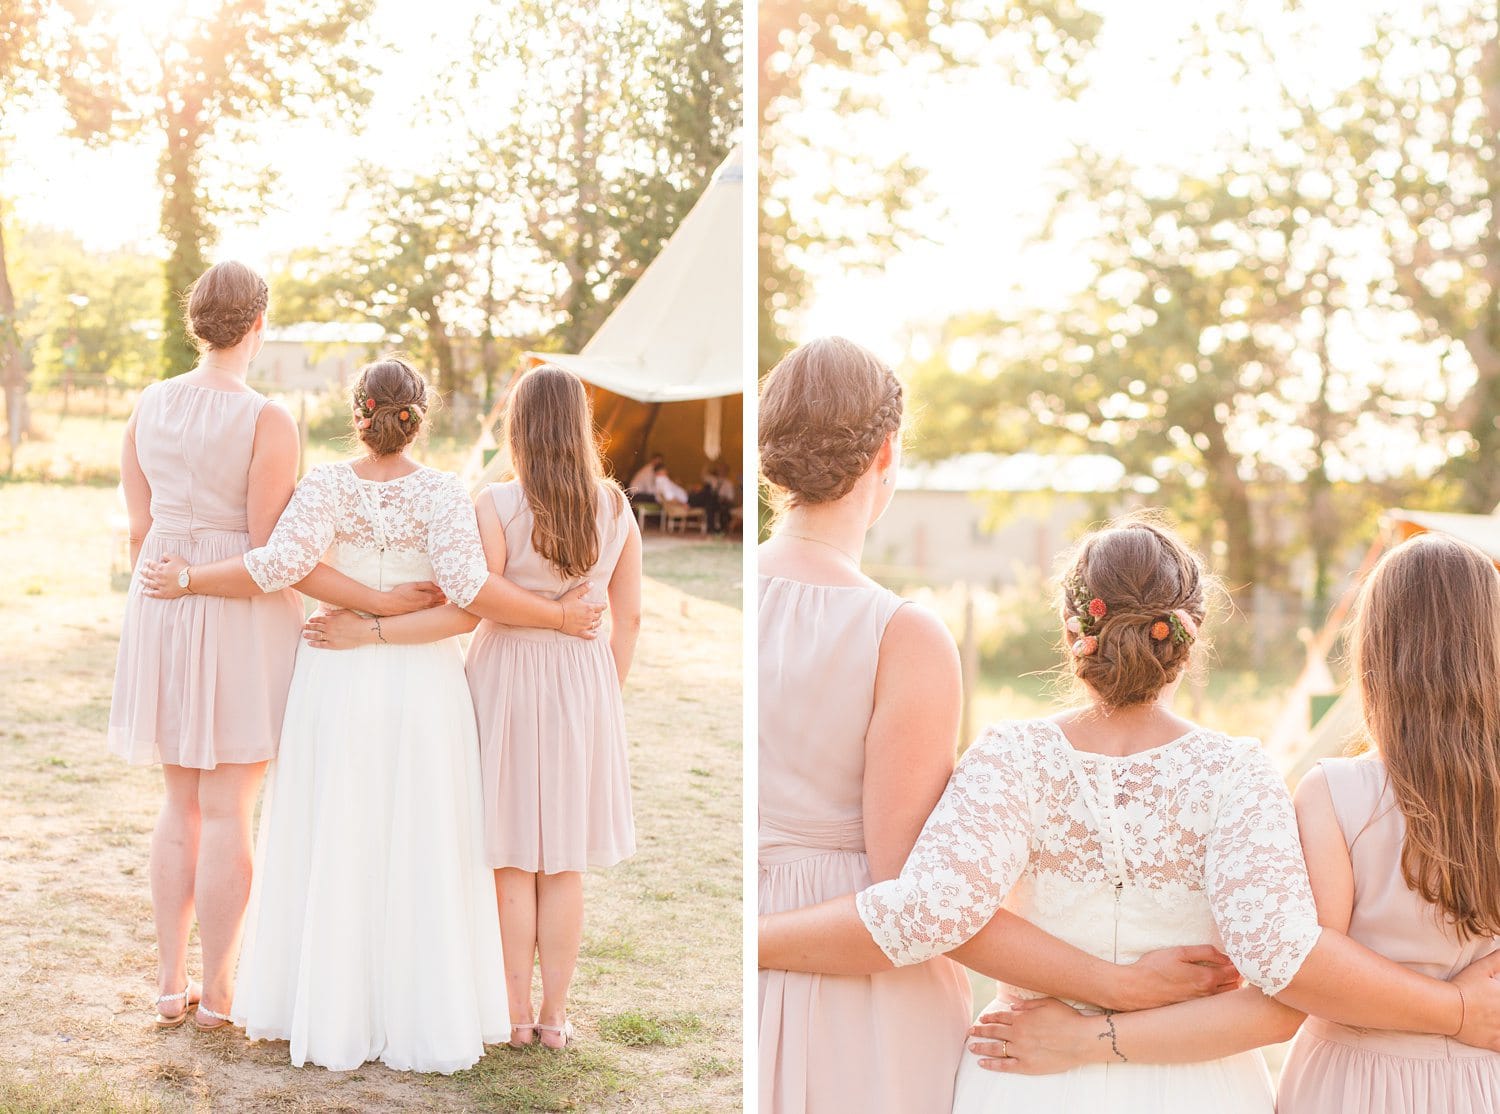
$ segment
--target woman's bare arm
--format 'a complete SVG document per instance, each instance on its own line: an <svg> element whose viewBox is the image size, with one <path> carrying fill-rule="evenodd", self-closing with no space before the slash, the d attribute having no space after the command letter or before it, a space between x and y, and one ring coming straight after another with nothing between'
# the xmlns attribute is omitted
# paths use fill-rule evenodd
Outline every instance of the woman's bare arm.
<svg viewBox="0 0 1500 1114"><path fill-rule="evenodd" d="M121 484L125 498L129 528L129 559L131 570L135 569L142 544L152 525L150 485L140 465L135 442L136 411L133 411L127 424L122 444L121 467Z"/></svg>
<svg viewBox="0 0 1500 1114"><path fill-rule="evenodd" d="M642 544L638 527L633 516L627 516L629 533L608 584L608 596L611 621L610 647L619 683L623 688L630 669L642 621L641 583L642 569Z"/></svg>

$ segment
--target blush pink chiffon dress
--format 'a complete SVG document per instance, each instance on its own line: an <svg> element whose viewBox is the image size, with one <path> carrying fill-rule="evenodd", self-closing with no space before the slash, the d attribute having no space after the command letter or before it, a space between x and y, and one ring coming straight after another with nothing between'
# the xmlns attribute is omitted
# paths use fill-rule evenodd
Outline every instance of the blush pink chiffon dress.
<svg viewBox="0 0 1500 1114"><path fill-rule="evenodd" d="M871 882L863 835L862 786L880 643L888 622L905 601L882 587L822 586L775 577L759 578L759 798L758 907L761 914L785 911L861 890ZM759 1101L762 1114L947 1114L972 1012L966 972L946 957L924 963L871 976L836 976L768 970L759 973Z"/></svg>
<svg viewBox="0 0 1500 1114"><path fill-rule="evenodd" d="M1277 1114L1324 1114L1333 1110L1365 1114L1489 1114L1500 1109L1500 1054L1464 1045L1444 1036L1359 1029L1309 1016L1296 1038L1281 1073ZM1322 760L1321 764L1340 828L1349 847L1355 884L1354 904L1348 935L1367 947L1415 971L1445 980L1498 947L1490 937L1462 940L1436 908L1406 886L1399 864L1407 828L1378 755Z"/></svg>
<svg viewBox="0 0 1500 1114"><path fill-rule="evenodd" d="M467 651L466 670L479 728L487 865L549 874L612 866L635 853L635 845L623 703L608 637L585 640L548 629L512 627L485 620L477 628ZM593 582L592 598L602 602L627 538L638 529L629 504L611 485L599 484L596 506L600 543L595 565L582 577L566 578L532 545L534 515L518 482L506 482L488 487L506 538L506 578L524 589L560 597L584 581Z"/></svg>
<svg viewBox="0 0 1500 1114"><path fill-rule="evenodd" d="M257 763L275 757L303 619L300 597L291 589L243 600L191 594L169 601L144 596L138 574L130 583L120 642L108 731L109 750L134 765L165 764L211 770L221 763ZM151 490L152 525L142 544L137 567L172 552L197 565L242 555L252 548L247 528L248 475L258 417L269 400L253 390L230 392L167 379L145 388L138 403L135 422L136 453Z"/></svg>

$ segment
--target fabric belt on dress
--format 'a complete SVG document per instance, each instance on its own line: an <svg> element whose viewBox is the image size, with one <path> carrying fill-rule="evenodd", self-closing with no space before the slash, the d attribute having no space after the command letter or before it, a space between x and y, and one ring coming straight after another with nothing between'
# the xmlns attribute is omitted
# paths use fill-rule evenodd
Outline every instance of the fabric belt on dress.
<svg viewBox="0 0 1500 1114"><path fill-rule="evenodd" d="M838 820L781 817L769 817L761 812L759 819L759 859L762 866L789 863L815 855L834 852L865 853L862 819Z"/></svg>
<svg viewBox="0 0 1500 1114"><path fill-rule="evenodd" d="M248 524L218 524L183 521L179 522L173 521L154 520L149 534L161 538L182 538L193 540L207 536L234 535L248 535Z"/></svg>
<svg viewBox="0 0 1500 1114"><path fill-rule="evenodd" d="M1500 1053L1463 1044L1449 1037L1436 1035L1361 1029L1310 1016L1304 1023L1304 1031L1317 1038L1365 1051L1388 1055L1397 1058L1428 1060L1471 1059L1500 1059Z"/></svg>

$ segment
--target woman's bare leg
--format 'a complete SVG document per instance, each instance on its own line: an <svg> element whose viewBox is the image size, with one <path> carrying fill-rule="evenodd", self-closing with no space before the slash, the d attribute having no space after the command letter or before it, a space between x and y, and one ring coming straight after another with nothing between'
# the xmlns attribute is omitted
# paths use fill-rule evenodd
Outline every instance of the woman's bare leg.
<svg viewBox="0 0 1500 1114"><path fill-rule="evenodd" d="M583 924L583 876L580 871L537 875L537 942L541 968L542 1000L538 1021L541 1025L561 1027L566 1019L568 993L579 955ZM543 1043L559 1047L565 1042L561 1034L542 1034Z"/></svg>
<svg viewBox="0 0 1500 1114"><path fill-rule="evenodd" d="M233 1001L234 979L253 866L252 829L254 806L266 768L265 762L252 764L223 764L211 771L202 771L199 786L199 808L202 820L196 886L198 923L204 963L203 1003L207 1008L227 1015Z"/></svg>
<svg viewBox="0 0 1500 1114"><path fill-rule="evenodd" d="M195 874L199 848L200 824L198 789L200 770L171 765L162 766L165 794L150 844L149 877L159 956L158 995L178 995L187 985L188 947L194 915ZM186 998L160 1003L160 1012L169 1018L188 1008Z"/></svg>
<svg viewBox="0 0 1500 1114"><path fill-rule="evenodd" d="M534 1021L532 987L537 948L537 877L535 873L512 868L501 868L494 871L501 933L509 1013L513 1026L528 1025ZM515 1043L531 1043L530 1035L523 1032Z"/></svg>

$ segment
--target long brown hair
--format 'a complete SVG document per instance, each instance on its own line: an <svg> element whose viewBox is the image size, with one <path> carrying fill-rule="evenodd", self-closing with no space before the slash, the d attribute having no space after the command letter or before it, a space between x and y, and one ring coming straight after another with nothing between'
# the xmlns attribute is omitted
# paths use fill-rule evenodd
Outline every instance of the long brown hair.
<svg viewBox="0 0 1500 1114"><path fill-rule="evenodd" d="M1449 915L1462 936L1500 936L1500 575L1490 558L1472 546L1442 535L1424 534L1393 549L1379 563L1361 590L1351 641L1351 659L1362 702L1364 726L1383 759L1396 801L1408 825L1400 867L1407 886Z"/></svg>
<svg viewBox="0 0 1500 1114"><path fill-rule="evenodd" d="M600 484L607 485L616 512L623 504L623 494L606 474L594 436L591 406L582 382L573 374L555 365L542 365L522 375L512 390L504 426L513 465L534 518L532 545L565 577L583 576L598 559L600 544L597 505Z"/></svg>

